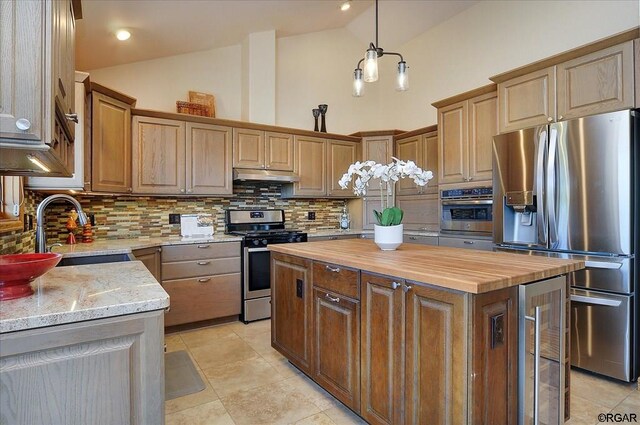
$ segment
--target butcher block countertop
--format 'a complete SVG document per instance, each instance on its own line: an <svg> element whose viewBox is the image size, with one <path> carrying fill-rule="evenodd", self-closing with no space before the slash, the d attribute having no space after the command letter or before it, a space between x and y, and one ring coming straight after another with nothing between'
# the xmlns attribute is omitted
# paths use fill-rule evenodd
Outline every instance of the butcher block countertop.
<svg viewBox="0 0 640 425"><path fill-rule="evenodd" d="M439 286L445 288L477 294L536 281L582 269L586 266L583 261L559 259L528 255L410 244L403 244L395 251L381 251L372 240L356 239L347 239L306 243L268 245L271 251L309 259Z"/></svg>

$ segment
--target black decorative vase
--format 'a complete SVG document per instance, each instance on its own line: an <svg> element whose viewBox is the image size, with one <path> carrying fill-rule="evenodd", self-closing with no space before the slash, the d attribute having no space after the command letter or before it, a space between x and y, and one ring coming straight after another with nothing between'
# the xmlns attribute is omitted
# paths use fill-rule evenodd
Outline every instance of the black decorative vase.
<svg viewBox="0 0 640 425"><path fill-rule="evenodd" d="M329 106L326 104L319 104L318 107L320 111L321 117L321 127L320 132L327 132L326 128L325 115Z"/></svg>
<svg viewBox="0 0 640 425"><path fill-rule="evenodd" d="M318 118L320 115L320 109L312 109L312 111L315 123L314 127L314 131L319 131L318 124Z"/></svg>

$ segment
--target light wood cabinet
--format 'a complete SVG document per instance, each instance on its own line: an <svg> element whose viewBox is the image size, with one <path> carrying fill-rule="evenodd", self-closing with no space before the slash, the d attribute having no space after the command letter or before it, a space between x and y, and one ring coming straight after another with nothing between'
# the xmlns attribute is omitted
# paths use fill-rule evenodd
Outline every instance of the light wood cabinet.
<svg viewBox="0 0 640 425"><path fill-rule="evenodd" d="M134 193L189 195L228 195L232 193L231 142L231 128L229 127L142 116L134 116L132 130L133 147L132 152L132 184Z"/></svg>
<svg viewBox="0 0 640 425"><path fill-rule="evenodd" d="M151 273L158 282L162 282L162 269L161 256L162 248L158 247L151 247L149 248L145 248L134 250L132 252L133 256L138 260L142 262L145 266Z"/></svg>
<svg viewBox="0 0 640 425"><path fill-rule="evenodd" d="M361 415L368 423L376 425L403 424L403 408L402 404L404 376L402 372L404 360L403 356L404 340L404 294L400 288L403 281L363 272L362 277L361 350Z"/></svg>
<svg viewBox="0 0 640 425"><path fill-rule="evenodd" d="M285 356L292 363L308 375L312 375L312 312L313 300L311 274L311 261L272 252L271 257L272 306L271 327L272 347Z"/></svg>
<svg viewBox="0 0 640 425"><path fill-rule="evenodd" d="M438 246L438 236L434 236L412 235L406 235L406 233L403 237L403 243L411 243L425 245L434 246Z"/></svg>
<svg viewBox="0 0 640 425"><path fill-rule="evenodd" d="M211 243L165 246L162 255L162 286L171 298L171 309L165 314L165 326L171 326L231 316L238 316L241 311L241 275L240 244L235 241L225 243Z"/></svg>
<svg viewBox="0 0 640 425"><path fill-rule="evenodd" d="M394 145L394 156L399 159L406 161L411 160L415 162L417 166L426 171L432 171L434 176L425 187L416 186L412 179L402 179L396 183L396 195L400 196L411 195L418 195L428 193L437 193L438 189L438 146L437 131L433 131L433 126L430 130L423 134L416 134L412 136L395 140Z"/></svg>
<svg viewBox="0 0 640 425"><path fill-rule="evenodd" d="M0 335L0 388L4 389L0 401L1 423L14 424L160 424L164 423L164 399L165 379L163 345L163 311L148 312L8 333Z"/></svg>
<svg viewBox="0 0 640 425"><path fill-rule="evenodd" d="M557 66L557 122L589 115L631 108L634 106L634 61L633 40L562 63Z"/></svg>
<svg viewBox="0 0 640 425"><path fill-rule="evenodd" d="M454 183L488 181L492 180L492 141L497 132L497 97L494 84L456 97L458 99L468 96L468 98L451 103L446 100L436 103L438 110L438 128L439 178L438 183L442 185Z"/></svg>
<svg viewBox="0 0 640 425"><path fill-rule="evenodd" d="M362 138L362 160L365 161L371 160L380 164L389 164L392 160L394 145L393 136L389 135L390 136L371 136ZM386 190L386 183L383 182L381 187L379 181L373 181L368 188L367 193L370 196L379 195L381 190Z"/></svg>
<svg viewBox="0 0 640 425"><path fill-rule="evenodd" d="M327 175L328 179L327 184L327 195L339 197L354 197L351 183L347 189L343 189L339 186L338 182L348 170L350 165L360 159L359 145L355 143L335 140L327 140L327 158L328 170Z"/></svg>
<svg viewBox="0 0 640 425"><path fill-rule="evenodd" d="M187 122L186 127L186 193L196 195L208 195L212 194L225 195L232 195L233 189L231 159L232 155L231 128L222 126Z"/></svg>
<svg viewBox="0 0 640 425"><path fill-rule="evenodd" d="M25 169L31 165L22 163L24 154L18 150L27 144L40 150L34 154L48 169L45 174L51 176L69 176L73 173L74 151L74 124L68 115L74 113L75 89L74 39L75 29L74 12L71 0L30 2L10 1L0 3L0 51L3 57L0 82L0 142L15 145L14 151L6 146L0 159L0 170L7 175L31 175Z"/></svg>
<svg viewBox="0 0 640 425"><path fill-rule="evenodd" d="M503 133L543 124L554 121L556 114L556 66L551 66L498 84L499 112L499 132Z"/></svg>
<svg viewBox="0 0 640 425"><path fill-rule="evenodd" d="M351 409L359 412L360 406L360 316L359 303L355 300L348 299L338 293L330 292L314 287L314 304L313 308L314 320L313 342L314 362L313 378L324 388Z"/></svg>
<svg viewBox="0 0 640 425"><path fill-rule="evenodd" d="M327 147L325 139L303 136L296 136L294 151L295 156L294 165L294 172L298 175L300 180L292 185L291 196L316 196L321 197L326 196L327 172Z"/></svg>
<svg viewBox="0 0 640 425"><path fill-rule="evenodd" d="M284 171L293 171L293 160L294 154L293 135L289 134L250 129L234 128L233 133L233 168L264 169Z"/></svg>
<svg viewBox="0 0 640 425"><path fill-rule="evenodd" d="M396 205L404 211L403 223L405 231L406 230L439 231L439 198L437 194L426 194L428 195L410 196L399 196L396 200Z"/></svg>
<svg viewBox="0 0 640 425"><path fill-rule="evenodd" d="M92 117L91 122L91 190L96 192L127 193L132 192L132 184L131 175L132 171L131 114L131 103L124 102L99 92L94 88L91 94Z"/></svg>

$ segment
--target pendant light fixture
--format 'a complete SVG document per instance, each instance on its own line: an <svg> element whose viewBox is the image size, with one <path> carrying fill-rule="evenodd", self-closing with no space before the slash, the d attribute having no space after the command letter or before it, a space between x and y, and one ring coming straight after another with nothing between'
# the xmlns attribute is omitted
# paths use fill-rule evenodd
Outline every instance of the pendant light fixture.
<svg viewBox="0 0 640 425"><path fill-rule="evenodd" d="M408 88L408 67L401 54L393 52L386 52L378 45L378 0L375 0L375 43L370 43L363 59L360 59L354 72L353 92L353 96L358 97L364 95L364 82L374 82L378 80L378 58L387 55L394 55L400 58L397 69L397 73L396 90L405 92ZM364 61L363 67L361 67Z"/></svg>

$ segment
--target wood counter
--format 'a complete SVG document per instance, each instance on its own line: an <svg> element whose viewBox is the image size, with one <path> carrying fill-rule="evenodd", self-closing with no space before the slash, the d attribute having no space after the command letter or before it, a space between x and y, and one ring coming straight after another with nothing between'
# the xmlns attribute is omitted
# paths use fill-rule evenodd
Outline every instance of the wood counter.
<svg viewBox="0 0 640 425"><path fill-rule="evenodd" d="M476 294L483 293L544 279L585 268L584 261L558 259L545 257L506 253L502 253L410 244L402 244L397 251L380 251L372 240L354 239L305 243L270 245L269 249L276 252L344 266L367 271L425 283L445 288Z"/></svg>

